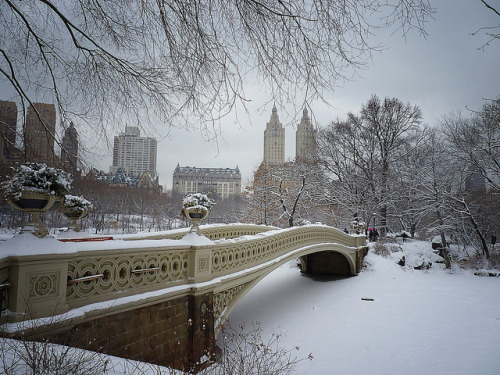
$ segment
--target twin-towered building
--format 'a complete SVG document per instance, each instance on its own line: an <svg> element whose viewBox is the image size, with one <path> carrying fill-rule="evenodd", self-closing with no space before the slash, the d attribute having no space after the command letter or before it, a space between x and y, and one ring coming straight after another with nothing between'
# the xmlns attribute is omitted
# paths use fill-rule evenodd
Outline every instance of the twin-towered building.
<svg viewBox="0 0 500 375"><path fill-rule="evenodd" d="M264 134L264 155L263 162L266 167L283 164L285 163L285 131L278 117L276 106L274 106L271 115L270 120L267 124ZM311 157L316 145L316 131L311 122L307 109L305 108L300 122L297 127L296 136L296 160L305 160Z"/></svg>
<svg viewBox="0 0 500 375"><path fill-rule="evenodd" d="M173 173L173 185L172 190L174 194L184 195L197 192L210 193L222 199L241 194L241 174L238 166L234 169L228 168L203 168L186 166L182 167L178 164ZM264 132L264 154L263 165L269 167L281 165L285 164L285 130L280 122L276 107L277 106L273 106L271 116ZM304 109L302 118L297 128L296 135L296 160L303 160L307 159L315 148L316 142L316 131L311 122L307 109Z"/></svg>

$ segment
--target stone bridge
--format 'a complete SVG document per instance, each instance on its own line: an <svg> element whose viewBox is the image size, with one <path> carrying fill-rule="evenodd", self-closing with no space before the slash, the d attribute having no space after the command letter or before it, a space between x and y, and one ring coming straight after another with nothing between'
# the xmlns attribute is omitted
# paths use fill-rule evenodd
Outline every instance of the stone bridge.
<svg viewBox="0 0 500 375"><path fill-rule="evenodd" d="M40 249L31 255L20 252L13 255L11 247L20 239L13 238L0 244L0 285L2 307L3 335L23 339L48 339L54 342L100 351L119 356L180 368L195 368L215 353L215 337L232 310L245 294L263 278L282 264L298 257L303 272L324 274L355 275L359 273L366 250L365 236L349 235L337 229L320 225L311 225L280 230L272 227L249 225L202 226L202 232L207 238L190 235L182 239L188 231L178 231L165 234L103 241L59 242L55 239L30 239Z"/></svg>

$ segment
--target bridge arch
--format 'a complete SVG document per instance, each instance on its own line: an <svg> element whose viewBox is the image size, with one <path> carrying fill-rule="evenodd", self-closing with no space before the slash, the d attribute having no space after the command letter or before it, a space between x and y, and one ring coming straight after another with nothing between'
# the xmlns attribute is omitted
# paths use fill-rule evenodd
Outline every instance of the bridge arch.
<svg viewBox="0 0 500 375"><path fill-rule="evenodd" d="M267 276L278 268L294 259L299 259L302 271L307 272L307 265L303 258L312 254L318 254L331 253L338 254L341 258L348 265L350 273L345 276L352 276L358 274L357 267L351 253L353 249L343 245L328 243L321 243L323 244L310 245L292 252L282 257L271 264L267 265L261 269L256 269L249 275L241 277L239 282L234 283L234 280L228 280L217 288L214 289L214 304L215 326L215 336L217 336L225 322L228 320L231 313L248 292ZM221 299L225 305L221 311L216 311L220 309ZM244 280L243 284L240 280Z"/></svg>

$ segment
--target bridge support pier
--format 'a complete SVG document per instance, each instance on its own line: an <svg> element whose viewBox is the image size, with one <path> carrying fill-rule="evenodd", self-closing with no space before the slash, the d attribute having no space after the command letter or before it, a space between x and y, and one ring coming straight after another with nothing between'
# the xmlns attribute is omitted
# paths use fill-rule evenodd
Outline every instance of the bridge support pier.
<svg viewBox="0 0 500 375"><path fill-rule="evenodd" d="M191 312L192 320L191 334L189 338L191 342L187 345L191 348L190 358L188 360L189 366L196 371L204 367L206 361L214 358L215 354L215 322L213 310L213 291L205 294L192 297L192 308Z"/></svg>
<svg viewBox="0 0 500 375"><path fill-rule="evenodd" d="M54 321L51 325L36 328L31 332L19 332L20 338L14 333L10 337L38 341L45 340L56 343L104 353L133 360L137 360L154 364L171 367L181 370L196 372L204 367L214 355L215 349L213 302L213 291L202 294L183 296L171 300L127 310L101 317L88 317L88 321L76 323Z"/></svg>

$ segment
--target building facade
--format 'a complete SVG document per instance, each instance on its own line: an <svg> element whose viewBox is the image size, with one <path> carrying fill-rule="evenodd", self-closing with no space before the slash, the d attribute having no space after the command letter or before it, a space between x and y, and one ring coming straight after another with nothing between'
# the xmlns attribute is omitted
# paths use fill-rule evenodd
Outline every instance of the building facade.
<svg viewBox="0 0 500 375"><path fill-rule="evenodd" d="M270 119L266 126L266 129L264 133L264 157L263 161L265 165L281 164L285 162L285 131L278 117L276 106L273 106L272 113Z"/></svg>
<svg viewBox="0 0 500 375"><path fill-rule="evenodd" d="M113 164L110 168L110 173L115 173L121 167L131 176L139 177L145 172L156 175L157 149L157 142L155 138L149 137L141 137L139 128L136 127L126 126L124 133L114 137Z"/></svg>
<svg viewBox="0 0 500 375"><path fill-rule="evenodd" d="M79 147L78 136L77 131L72 121L69 127L65 130L64 135L62 141L61 158L61 162L63 169L73 174L73 176L77 176L78 149Z"/></svg>
<svg viewBox="0 0 500 375"><path fill-rule="evenodd" d="M17 123L17 119L18 115L17 110L17 106L15 102L4 101L0 101L0 180L3 180L4 176L9 175L11 171L10 167L20 164L23 160L23 155L21 150L16 145Z"/></svg>
<svg viewBox="0 0 500 375"><path fill-rule="evenodd" d="M312 124L306 108L304 108L303 113L302 119L298 125L296 133L296 161L303 161L311 159L313 157L313 153L316 148L316 131Z"/></svg>
<svg viewBox="0 0 500 375"><path fill-rule="evenodd" d="M17 112L17 106L15 102L4 101L0 101L0 160L4 160L9 159L10 155L15 147L16 143Z"/></svg>
<svg viewBox="0 0 500 375"><path fill-rule="evenodd" d="M145 190L149 193L160 193L163 191L163 187L159 183L159 177L157 174L153 174L146 172L139 176L131 176L120 166L115 173L108 173L92 168L88 172L83 178L83 180L90 181L95 181L108 186L111 188L137 188Z"/></svg>
<svg viewBox="0 0 500 375"><path fill-rule="evenodd" d="M222 199L232 196L240 195L241 191L241 174L238 166L234 169L228 168L212 168L182 167L178 164L173 173L173 194L185 195L191 193L210 193Z"/></svg>
<svg viewBox="0 0 500 375"><path fill-rule="evenodd" d="M477 167L473 166L469 166L465 180L465 189L468 193L483 194L487 192L486 184L486 180L482 173L481 173Z"/></svg>
<svg viewBox="0 0 500 375"><path fill-rule="evenodd" d="M25 125L24 143L26 159L27 162L43 162L50 166L54 166L56 161L54 151L54 146L56 123L56 112L54 104L38 103L34 103L28 107L26 116Z"/></svg>

